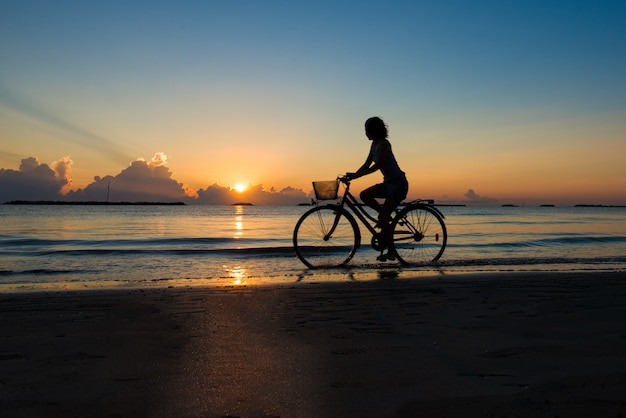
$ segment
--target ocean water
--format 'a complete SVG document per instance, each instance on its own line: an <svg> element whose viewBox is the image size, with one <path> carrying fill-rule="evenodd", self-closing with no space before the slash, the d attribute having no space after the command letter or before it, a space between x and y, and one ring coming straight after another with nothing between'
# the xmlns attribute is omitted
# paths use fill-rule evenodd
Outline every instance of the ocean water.
<svg viewBox="0 0 626 418"><path fill-rule="evenodd" d="M362 227L363 244L347 268L309 271L295 256L292 244L293 229L298 219L309 207L259 206L89 206L0 205L0 291L202 285L213 283L239 285L259 283L317 280L364 280L411 277L424 275L511 271L611 271L626 272L626 208L596 207L441 207L448 230L448 244L440 261L436 265L413 266L376 262L377 253L369 247L369 233Z"/></svg>

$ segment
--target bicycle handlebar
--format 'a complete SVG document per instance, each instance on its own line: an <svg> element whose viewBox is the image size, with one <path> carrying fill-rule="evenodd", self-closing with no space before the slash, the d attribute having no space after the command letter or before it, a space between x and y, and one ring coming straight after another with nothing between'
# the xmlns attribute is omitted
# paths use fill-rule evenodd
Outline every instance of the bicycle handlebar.
<svg viewBox="0 0 626 418"><path fill-rule="evenodd" d="M346 174L337 176L337 180L345 184L345 185L349 185L352 179L348 174L347 172Z"/></svg>

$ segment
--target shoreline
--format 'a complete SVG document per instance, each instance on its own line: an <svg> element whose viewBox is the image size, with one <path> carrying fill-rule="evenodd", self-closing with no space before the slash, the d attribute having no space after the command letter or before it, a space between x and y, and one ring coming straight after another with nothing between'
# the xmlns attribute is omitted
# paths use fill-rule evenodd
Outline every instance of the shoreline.
<svg viewBox="0 0 626 418"><path fill-rule="evenodd" d="M34 283L30 282L0 283L0 294L30 294L63 292L120 291L174 289L187 289L276 286L280 287L303 284L325 283L329 284L362 283L381 281L417 281L421 282L438 281L452 282L456 280L487 280L544 277L584 277L588 276L626 278L626 271L620 269L596 270L587 270L583 268L571 270L558 269L548 270L482 270L474 271L449 269L449 270L431 268L420 270L411 269L406 270L396 264L380 265L374 269L305 269L300 273L278 276L242 276L236 275L196 279L159 279L143 282L130 281L125 282L118 279L85 281L76 280Z"/></svg>
<svg viewBox="0 0 626 418"><path fill-rule="evenodd" d="M501 273L495 273L345 282L318 280L274 284L29 292L0 293L0 414L4 416L216 416L282 416L286 417L359 416L615 416L626 413L626 324L626 275L622 273Z"/></svg>

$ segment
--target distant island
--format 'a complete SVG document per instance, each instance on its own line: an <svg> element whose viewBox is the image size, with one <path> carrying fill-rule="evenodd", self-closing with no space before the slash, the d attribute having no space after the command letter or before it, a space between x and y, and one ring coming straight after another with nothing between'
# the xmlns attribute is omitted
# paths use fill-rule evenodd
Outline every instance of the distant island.
<svg viewBox="0 0 626 418"><path fill-rule="evenodd" d="M609 208L622 208L626 207L625 205L606 205L596 204L598 205L590 204L576 204L578 205L574 205L574 207L590 207Z"/></svg>
<svg viewBox="0 0 626 418"><path fill-rule="evenodd" d="M236 202L238 203L233 203L232 206L253 206L253 204L252 203L244 202Z"/></svg>
<svg viewBox="0 0 626 418"><path fill-rule="evenodd" d="M128 205L175 205L173 206L185 205L185 202L114 202L92 201L34 201L17 200L13 201L6 202L3 204L16 205L105 205L117 206Z"/></svg>

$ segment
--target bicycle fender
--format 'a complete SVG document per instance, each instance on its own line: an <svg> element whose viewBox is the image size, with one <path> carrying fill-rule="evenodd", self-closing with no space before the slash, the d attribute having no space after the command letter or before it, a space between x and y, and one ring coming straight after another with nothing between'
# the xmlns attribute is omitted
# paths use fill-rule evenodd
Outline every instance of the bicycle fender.
<svg viewBox="0 0 626 418"><path fill-rule="evenodd" d="M428 205L428 207L432 208L433 209L444 219L445 219L445 215L435 206Z"/></svg>

